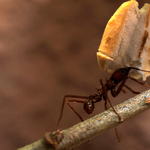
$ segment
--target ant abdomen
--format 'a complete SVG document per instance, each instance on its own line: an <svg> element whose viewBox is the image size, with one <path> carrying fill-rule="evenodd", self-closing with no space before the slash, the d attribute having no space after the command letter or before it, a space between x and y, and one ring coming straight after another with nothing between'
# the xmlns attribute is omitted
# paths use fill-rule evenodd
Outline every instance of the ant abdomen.
<svg viewBox="0 0 150 150"><path fill-rule="evenodd" d="M92 99L87 99L86 101L85 99L84 106L83 107L86 113L90 115L91 114L92 114L95 107L94 103Z"/></svg>

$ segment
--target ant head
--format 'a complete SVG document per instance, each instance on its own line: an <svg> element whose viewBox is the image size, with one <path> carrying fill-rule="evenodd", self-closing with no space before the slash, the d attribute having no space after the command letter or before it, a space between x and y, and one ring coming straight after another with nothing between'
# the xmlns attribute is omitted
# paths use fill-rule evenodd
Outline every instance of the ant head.
<svg viewBox="0 0 150 150"><path fill-rule="evenodd" d="M112 74L111 79L113 81L117 84L121 81L127 77L131 69L145 72L150 72L150 71L142 70L138 68L132 67L124 67L126 68L121 68L117 70Z"/></svg>
<svg viewBox="0 0 150 150"><path fill-rule="evenodd" d="M129 73L130 70L134 68L128 67L124 68L121 68L117 70L112 74L111 79L111 80L116 81L121 81L127 77Z"/></svg>
<svg viewBox="0 0 150 150"><path fill-rule="evenodd" d="M93 111L95 107L94 103L92 99L87 99L86 101L85 99L84 106L83 107L85 111L88 115L92 114Z"/></svg>

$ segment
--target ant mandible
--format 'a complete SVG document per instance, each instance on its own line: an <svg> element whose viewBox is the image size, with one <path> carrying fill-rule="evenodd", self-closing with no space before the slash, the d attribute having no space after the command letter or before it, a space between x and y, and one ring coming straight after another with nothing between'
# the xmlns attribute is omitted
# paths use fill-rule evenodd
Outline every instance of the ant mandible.
<svg viewBox="0 0 150 150"><path fill-rule="evenodd" d="M137 80L133 78L128 76L129 73L131 69L133 69L145 72L150 72L150 71L143 70L133 67L124 67L126 68L121 68L115 71L112 75L108 81L107 79L105 84L102 83L104 82L100 79L101 88L99 89L97 89L97 94L95 94L88 96L67 95L64 96L62 105L61 109L61 113L57 124L57 129L58 129L60 122L62 118L65 101L69 106L75 113L80 119L82 122L83 120L82 118L72 106L70 103L72 102L75 103L82 103L83 105L83 107L86 113L90 115L93 111L95 107L95 103L99 102L103 99L105 101L104 106L107 111L107 102L109 103L115 113L118 115L120 123L122 120L122 119L119 113L116 111L111 102L109 99L108 94L107 94L109 90L111 91L111 95L114 97L118 96L118 95L121 91L123 87L125 87L133 93L135 94L139 94L141 92L136 92L126 85L125 86L125 81L126 83L127 79L130 79L144 86L150 86L150 84L140 82ZM116 88L119 83L121 83L120 84L117 90ZM70 98L69 100L65 100L68 98ZM77 100L79 99L84 99L82 100Z"/></svg>

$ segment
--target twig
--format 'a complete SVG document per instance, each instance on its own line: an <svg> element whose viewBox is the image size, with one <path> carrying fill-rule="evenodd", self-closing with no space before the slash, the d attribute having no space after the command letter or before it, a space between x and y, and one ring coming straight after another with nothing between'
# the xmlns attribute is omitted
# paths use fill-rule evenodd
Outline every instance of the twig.
<svg viewBox="0 0 150 150"><path fill-rule="evenodd" d="M114 112L111 107L110 109L99 114L87 120L62 131L63 135L63 140L57 145L56 143L51 142L50 141L48 145L47 138L43 138L36 142L22 148L18 149L19 150L54 150L56 147L56 150L69 150L81 144L90 140L94 137L101 134L106 131L116 127L120 124L118 116ZM149 103L145 103L145 99L150 98L150 90L148 90L144 92L132 98L131 98L116 106L114 107L121 116L124 122L150 108L150 104ZM54 137L55 132L54 132L50 134L49 133L50 139L53 136L52 140ZM56 142L58 139L56 141L54 140Z"/></svg>

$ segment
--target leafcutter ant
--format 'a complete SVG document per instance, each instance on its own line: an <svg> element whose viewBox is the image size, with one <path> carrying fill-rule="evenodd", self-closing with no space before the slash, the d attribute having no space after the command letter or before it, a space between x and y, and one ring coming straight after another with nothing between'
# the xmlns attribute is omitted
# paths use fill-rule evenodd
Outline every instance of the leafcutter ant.
<svg viewBox="0 0 150 150"><path fill-rule="evenodd" d="M133 93L135 94L139 94L139 92L136 92L125 84L125 81L126 83L127 79L130 79L144 86L150 86L150 84L144 83L141 82L129 76L128 75L131 69L137 70L145 72L150 72L150 71L143 70L133 67L124 67L126 68L121 68L115 71L111 76L109 80L106 80L106 81L105 85L101 79L100 80L101 88L99 89L97 89L97 93L89 96L68 95L65 95L62 103L60 116L57 125L57 129L58 129L60 122L62 118L64 107L65 101L69 106L75 113L79 118L82 122L83 120L83 119L80 115L73 107L70 103L82 103L83 105L83 107L86 113L90 115L93 111L95 107L95 103L99 102L103 99L105 103L104 104L105 109L107 109L107 102L109 103L113 110L119 118L120 123L122 120L122 119L119 113L116 111L111 102L109 99L107 92L110 90L112 96L115 97L120 93L123 87L125 87ZM81 100L82 99L84 100Z"/></svg>

